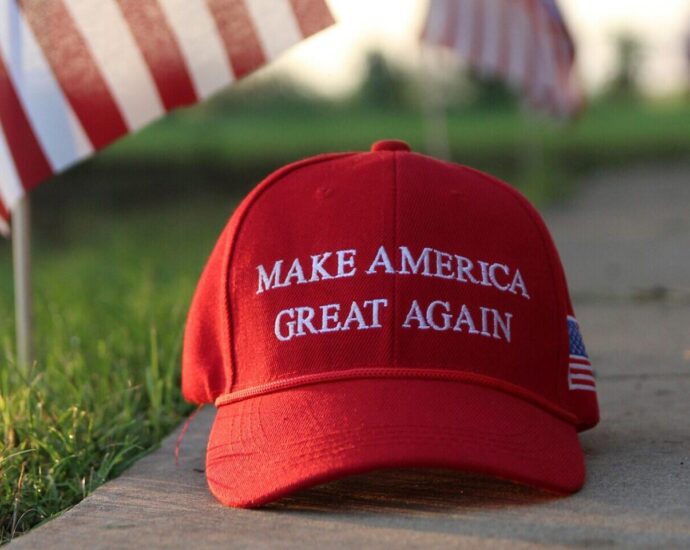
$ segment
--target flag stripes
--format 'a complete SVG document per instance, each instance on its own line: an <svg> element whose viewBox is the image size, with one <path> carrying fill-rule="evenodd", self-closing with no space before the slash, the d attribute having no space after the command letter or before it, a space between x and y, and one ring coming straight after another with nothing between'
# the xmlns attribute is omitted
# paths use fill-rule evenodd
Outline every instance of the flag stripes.
<svg viewBox="0 0 690 550"><path fill-rule="evenodd" d="M334 22L325 0L98 0L6 0L0 7L0 231L6 226L7 212L12 210L25 191L122 136L137 129L174 108L199 101L278 56L283 50Z"/></svg>
<svg viewBox="0 0 690 550"><path fill-rule="evenodd" d="M23 0L21 4L28 23L58 83L94 148L101 148L127 132L127 127L101 73L82 36L62 2L44 2L44 0ZM66 58L72 60L69 64L63 62Z"/></svg>
<svg viewBox="0 0 690 550"><path fill-rule="evenodd" d="M449 17L446 33L448 45L452 48L456 48L462 57L466 59L474 59L480 28L477 16L480 12L480 6L475 5L482 0L468 0L459 4L453 0L447 0Z"/></svg>
<svg viewBox="0 0 690 550"><path fill-rule="evenodd" d="M467 44L471 44L472 28L460 29L462 28L454 23L458 20L458 11L462 8L458 3L450 1L445 1L445 7L444 22L442 39L444 44L451 47L455 44L459 33L463 36L468 36ZM466 12L465 17L460 19L460 21L468 21L471 25L473 14L470 6L465 8ZM462 34L463 29L468 35ZM466 53L469 53L469 48L467 48ZM466 6L472 3L465 3Z"/></svg>
<svg viewBox="0 0 690 550"><path fill-rule="evenodd" d="M570 116L580 109L583 102L580 90L574 78L575 51L573 42L555 0L432 0L422 39L427 43L450 47L475 70L481 75L505 79L511 86L520 90L532 104L559 116Z"/></svg>
<svg viewBox="0 0 690 550"><path fill-rule="evenodd" d="M247 6L246 1L227 2L226 0L207 0L208 5L228 55L233 72L236 78L240 78L258 68L266 62L266 57Z"/></svg>
<svg viewBox="0 0 690 550"><path fill-rule="evenodd" d="M157 0L170 25L172 33L176 36L192 80L198 100L204 99L220 88L233 82L235 77L230 66L229 59L214 20L210 12L205 0ZM188 24L193 20L194 25Z"/></svg>
<svg viewBox="0 0 690 550"><path fill-rule="evenodd" d="M62 170L76 159L80 159L92 152L92 147L82 127L68 103L37 41L15 1L6 2L6 9L0 10L0 54L3 58L9 81L6 86L13 89L29 124L24 126L24 117L18 114L11 122L4 122L3 126L8 133L13 131L10 126L18 123L17 133L33 132L53 171ZM20 151L19 157L25 165L33 162L34 149ZM23 177L27 170L33 172L32 167L21 166L17 169L25 186L33 186L36 182L26 182ZM11 151L16 152L10 135L6 135ZM40 162L40 155L36 152L36 161Z"/></svg>
<svg viewBox="0 0 690 550"><path fill-rule="evenodd" d="M0 198L3 204L7 204L16 203L22 196L23 190L19 176L16 170L8 144L5 138L4 132L0 131L0 168L0 172L3 176L0 180ZM0 205L0 214L8 215L1 203ZM0 105L4 100L0 94ZM0 121L2 118L2 112L0 112ZM3 128L0 123L0 130Z"/></svg>
<svg viewBox="0 0 690 550"><path fill-rule="evenodd" d="M324 26L333 22L332 16L326 3L321 1L305 0L290 0L291 6L302 36L307 37L319 32Z"/></svg>
<svg viewBox="0 0 690 550"><path fill-rule="evenodd" d="M596 381L579 328L578 320L570 314L567 318L567 325L569 345L568 386L570 390L580 390L596 392Z"/></svg>
<svg viewBox="0 0 690 550"><path fill-rule="evenodd" d="M0 189L4 189L3 203L10 205L14 205L23 193L23 188L20 182L27 182L29 187L52 174L52 169L26 115L11 79L0 55L0 126L3 131L3 138L7 152L5 161L0 164L3 169L0 173Z"/></svg>
<svg viewBox="0 0 690 550"><path fill-rule="evenodd" d="M484 30L485 14L483 0L473 0L469 5L467 11L469 16L471 7L472 28L469 54L470 63L482 73L486 73L480 62L481 51L484 41Z"/></svg>
<svg viewBox="0 0 690 550"><path fill-rule="evenodd" d="M252 20L256 22L256 30L264 49L266 55L269 60L275 59L281 52L300 39L301 31L296 20L289 0L274 0L270 5L262 0L246 0L247 7L251 15Z"/></svg>
<svg viewBox="0 0 690 550"><path fill-rule="evenodd" d="M443 37L441 39L445 45L450 47L450 44L443 40L445 38L444 31L446 27L446 23L449 19L446 13L448 6L447 2L443 2L436 6L436 9L430 10L428 14L426 24L423 30L422 38L423 40L430 36L433 37Z"/></svg>
<svg viewBox="0 0 690 550"><path fill-rule="evenodd" d="M499 70L500 52L502 47L503 39L501 24L502 16L504 11L501 4L504 0L483 0L484 4L482 23L482 44L478 53L478 63L484 73L491 75L495 74Z"/></svg>
<svg viewBox="0 0 690 550"><path fill-rule="evenodd" d="M1 202L0 205L0 234L8 235L10 231L9 224L5 221L9 219L9 213L5 209ZM0 193L0 197L2 196Z"/></svg>
<svg viewBox="0 0 690 550"><path fill-rule="evenodd" d="M115 0L63 0L94 56L127 123L129 131L134 131L164 113L164 109L151 74L122 13Z"/></svg>
<svg viewBox="0 0 690 550"><path fill-rule="evenodd" d="M570 390L575 390L596 391L596 380L591 366L588 364L573 362L573 358L571 358L568 371L568 381Z"/></svg>
<svg viewBox="0 0 690 550"><path fill-rule="evenodd" d="M183 55L162 9L156 0L117 0L119 5L151 74L165 109L170 110L180 105L188 105L197 101L197 96L184 60ZM156 33L150 30L156 28Z"/></svg>
<svg viewBox="0 0 690 550"><path fill-rule="evenodd" d="M530 61L533 57L532 50L532 42L530 39L529 24L529 18L526 10L521 9L517 9L516 4L511 4L509 9L508 18L510 22L507 37L508 47L508 55L506 73L508 81L512 86L517 88L520 86L522 78L528 71L530 66Z"/></svg>

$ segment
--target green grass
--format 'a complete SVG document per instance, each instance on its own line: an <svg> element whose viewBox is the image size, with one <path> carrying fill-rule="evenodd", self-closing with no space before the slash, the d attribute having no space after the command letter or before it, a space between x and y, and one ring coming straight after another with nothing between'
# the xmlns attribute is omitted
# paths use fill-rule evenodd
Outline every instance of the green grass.
<svg viewBox="0 0 690 550"><path fill-rule="evenodd" d="M18 369L13 360L12 292L8 244L0 243L0 308L4 313L0 320L0 538L5 540L79 501L105 480L117 474L150 449L191 409L181 398L179 387L180 352L186 311L201 268L231 209L231 201L205 201L180 207L171 203L154 210L135 210L123 215L108 215L101 212L71 212L60 243L47 233L39 237L35 252L35 303L37 363L28 373Z"/></svg>
<svg viewBox="0 0 690 550"><path fill-rule="evenodd" d="M186 311L202 266L237 197L278 165L325 151L367 149L374 140L391 137L408 140L415 149L424 150L424 124L417 112L369 111L324 106L220 111L213 105L179 113L116 145L107 152L34 193L36 365L26 373L14 366L11 262L8 242L0 242L0 407L0 542L71 506L155 446L190 409L181 398L179 387L179 359ZM572 125L530 121L516 112L454 111L449 115L449 133L453 159L494 173L520 186L537 203L568 191L577 176L588 170L636 162L661 162L690 152L690 103L679 101L657 104L611 103L592 106L587 115Z"/></svg>
<svg viewBox="0 0 690 550"><path fill-rule="evenodd" d="M298 111L278 110L268 113L254 109L220 112L210 107L180 113L116 145L101 158L102 166L139 161L150 163L187 163L203 159L206 163L230 166L279 164L303 156L329 151L366 150L374 140L392 137L407 140L417 151L425 151L425 122L418 111L389 111L322 107ZM580 119L571 124L562 124L542 119L529 118L515 111L453 110L448 116L449 142L454 160L498 173L508 178L521 177L522 166L534 147L543 148L543 156L551 163L570 173L579 173L588 169L639 160L643 161L685 155L690 149L690 101L678 99L663 102L647 103L624 101L593 104Z"/></svg>
<svg viewBox="0 0 690 550"><path fill-rule="evenodd" d="M375 140L387 138L405 139L417 151L426 152L425 121L419 112L412 110L369 110L362 108L320 105L290 109L273 106L264 111L254 107L220 110L212 103L205 107L182 111L120 142L78 172L88 187L93 178L135 181L129 188L136 193L156 185L139 186L143 173L147 179L164 184L166 192L216 182L245 189L282 164L307 156L331 151L367 150ZM592 170L636 163L668 161L687 156L690 149L690 101L678 99L651 103L627 101L595 103L574 123L559 123L509 110L454 109L448 115L448 136L452 160L490 172L516 185L536 202L541 203L568 193L577 177Z"/></svg>

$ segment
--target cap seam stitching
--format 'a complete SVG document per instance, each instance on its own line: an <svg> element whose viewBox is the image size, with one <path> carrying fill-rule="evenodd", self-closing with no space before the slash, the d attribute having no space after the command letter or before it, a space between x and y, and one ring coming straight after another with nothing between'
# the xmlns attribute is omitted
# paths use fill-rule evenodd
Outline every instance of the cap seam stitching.
<svg viewBox="0 0 690 550"><path fill-rule="evenodd" d="M392 363L395 368L398 364L397 342L398 338L396 316L397 318L397 299L398 275L396 272L393 277L393 288L392 311L393 326L391 331L392 337ZM393 152L393 202L394 206L393 211L393 235L394 245L393 250L397 251L398 241L398 185L397 178L398 174L397 165L397 153Z"/></svg>

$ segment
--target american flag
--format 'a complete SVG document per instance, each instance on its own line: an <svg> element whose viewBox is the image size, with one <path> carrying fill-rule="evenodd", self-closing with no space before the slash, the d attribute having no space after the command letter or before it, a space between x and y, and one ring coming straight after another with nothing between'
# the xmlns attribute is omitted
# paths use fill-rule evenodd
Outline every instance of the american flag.
<svg viewBox="0 0 690 550"><path fill-rule="evenodd" d="M573 116L583 106L583 97L575 76L575 48L573 40L555 0L432 0L422 38L427 43L452 49L481 75L501 78L514 88L522 92L532 104L559 117Z"/></svg>
<svg viewBox="0 0 690 550"><path fill-rule="evenodd" d="M570 390L575 390L596 391L595 378L579 328L579 322L573 317L568 315L567 322L569 341L569 351L568 382Z"/></svg>
<svg viewBox="0 0 690 550"><path fill-rule="evenodd" d="M334 22L325 0L0 0L0 221L6 230L8 215L23 195L46 179L175 108L196 103L277 57L285 49Z"/></svg>

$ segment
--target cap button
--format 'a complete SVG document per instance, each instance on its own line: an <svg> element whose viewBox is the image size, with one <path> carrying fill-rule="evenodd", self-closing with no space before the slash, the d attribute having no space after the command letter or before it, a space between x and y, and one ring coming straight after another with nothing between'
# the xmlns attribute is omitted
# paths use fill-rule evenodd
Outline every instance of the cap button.
<svg viewBox="0 0 690 550"><path fill-rule="evenodd" d="M390 151L404 151L409 152L411 149L409 145L405 142L400 140L382 140L374 143L371 148L371 152Z"/></svg>

